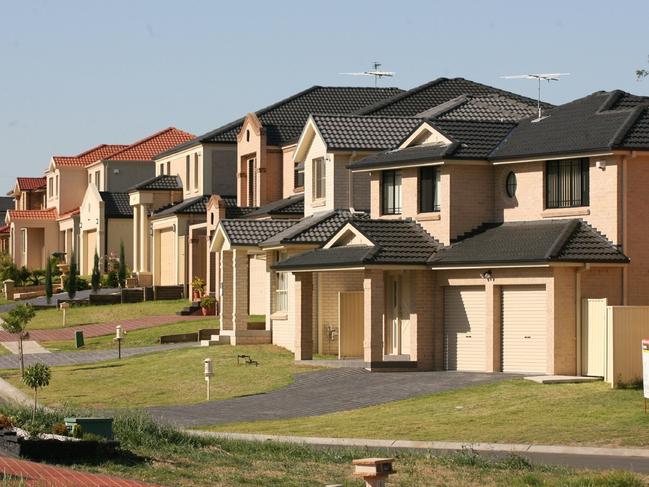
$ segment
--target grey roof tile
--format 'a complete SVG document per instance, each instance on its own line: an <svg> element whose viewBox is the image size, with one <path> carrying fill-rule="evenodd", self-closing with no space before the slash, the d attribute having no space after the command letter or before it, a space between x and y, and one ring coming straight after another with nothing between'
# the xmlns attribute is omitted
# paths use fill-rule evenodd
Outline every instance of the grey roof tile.
<svg viewBox="0 0 649 487"><path fill-rule="evenodd" d="M274 235L297 223L292 220L255 220L237 219L233 220L225 219L219 223L231 244L235 246L255 246Z"/></svg>
<svg viewBox="0 0 649 487"><path fill-rule="evenodd" d="M133 218L133 207L130 205L129 194L124 192L100 192L101 199L104 201L104 210L106 218Z"/></svg>
<svg viewBox="0 0 649 487"><path fill-rule="evenodd" d="M211 196L212 195L202 195L185 200L179 203L173 203L158 209L153 214L154 217L159 217L174 214L205 214L207 211L207 204Z"/></svg>
<svg viewBox="0 0 649 487"><path fill-rule="evenodd" d="M540 262L556 261L624 263L629 260L615 246L584 221L574 219L495 223L485 224L464 236L450 246L440 250L428 260L433 267L476 264L486 264Z"/></svg>
<svg viewBox="0 0 649 487"><path fill-rule="evenodd" d="M411 131L421 123L421 119L410 117L383 117L339 115L323 115L319 114L312 117L328 148L332 150L383 150L392 148L399 144Z"/></svg>
<svg viewBox="0 0 649 487"><path fill-rule="evenodd" d="M255 209L246 215L251 218L263 216L284 215L304 215L304 194L298 194L279 200L267 204Z"/></svg>
<svg viewBox="0 0 649 487"><path fill-rule="evenodd" d="M159 175L141 182L129 189L129 191L148 190L181 190L183 189L181 181L178 176L166 175Z"/></svg>

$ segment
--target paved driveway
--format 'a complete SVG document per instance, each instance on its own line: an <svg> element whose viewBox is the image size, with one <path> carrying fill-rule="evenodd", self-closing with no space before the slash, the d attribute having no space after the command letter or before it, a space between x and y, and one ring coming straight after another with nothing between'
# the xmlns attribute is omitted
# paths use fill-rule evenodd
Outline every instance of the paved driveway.
<svg viewBox="0 0 649 487"><path fill-rule="evenodd" d="M166 406L147 408L154 417L185 427L234 422L279 419L320 415L340 411L360 408L437 392L450 390L509 379L517 376L510 374L495 374L460 372L368 372L363 369L330 369L299 374L291 385L268 393L182 406ZM213 387L218 388L218 375L213 381Z"/></svg>

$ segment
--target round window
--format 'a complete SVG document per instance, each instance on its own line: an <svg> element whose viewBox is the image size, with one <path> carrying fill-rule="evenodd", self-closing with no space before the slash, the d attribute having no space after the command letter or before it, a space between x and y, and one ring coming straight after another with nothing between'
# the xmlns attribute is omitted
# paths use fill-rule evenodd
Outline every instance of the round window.
<svg viewBox="0 0 649 487"><path fill-rule="evenodd" d="M516 176L514 172L510 172L507 177L506 180L506 189L507 195L511 198L515 197L517 187L517 183Z"/></svg>

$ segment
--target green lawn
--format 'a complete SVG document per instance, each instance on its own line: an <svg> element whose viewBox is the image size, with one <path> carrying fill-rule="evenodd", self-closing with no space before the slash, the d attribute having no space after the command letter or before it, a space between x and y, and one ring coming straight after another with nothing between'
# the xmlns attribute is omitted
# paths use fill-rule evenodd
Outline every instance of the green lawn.
<svg viewBox="0 0 649 487"><path fill-rule="evenodd" d="M308 367L294 365L293 354L273 345L255 346L223 346L183 349L88 365L53 367L50 386L39 392L39 398L47 405L69 405L75 407L114 408L196 403L205 400L205 383L203 373L203 360L208 357L213 360L214 372L211 396L213 400L264 392L287 385L292 382L294 374L315 369ZM18 370L0 371L0 376L31 395L30 391L22 384ZM247 354L259 362L260 366L237 365L237 354Z"/></svg>
<svg viewBox="0 0 649 487"><path fill-rule="evenodd" d="M121 446L121 453L114 458L72 466L76 469L119 476L168 486L193 487L199 485L284 487L320 486L337 482L349 487L361 487L365 482L352 476L352 459L376 456L385 456L385 452L368 449L332 449L264 442L244 442L192 437L169 426L157 424L145 415L132 411L119 414L114 419L114 433ZM400 452L394 455L396 474L390 477L389 486L407 487L429 486L448 487L498 486L599 487L638 487L646 485L647 476L625 472L591 472L531 464L523 458L513 456L491 461L468 450L459 454L433 457L427 452ZM0 412L14 419L16 426L23 426L32 416L31 408L1 403ZM78 411L41 411L37 412L37 421L47 432L66 415L79 415Z"/></svg>
<svg viewBox="0 0 649 487"><path fill-rule="evenodd" d="M157 301L151 301L140 303L93 306L78 306L67 309L66 326L75 326L110 322L149 316L173 315L184 307L188 305L188 300ZM36 317L28 324L28 330L62 328L62 311L55 309L36 310Z"/></svg>
<svg viewBox="0 0 649 487"><path fill-rule="evenodd" d="M510 381L441 393L345 412L289 420L219 425L209 428L221 431L248 432L289 435L424 440L446 440L450 441L631 446L649 446L649 416L643 413L642 390L613 390L605 383L542 385L518 379ZM393 418L393 420L377 420L377 418Z"/></svg>
<svg viewBox="0 0 649 487"><path fill-rule="evenodd" d="M122 343L123 348L141 347L159 344L159 337L162 335L167 335L196 332L201 329L210 328L218 328L218 323L214 321L207 322L203 320L197 320L195 321L185 321L171 324L131 331L127 333L125 338ZM81 348L76 348L74 340L40 342L44 347L53 352L62 351L83 351L113 349L117 348L114 338L114 334L85 339L85 346Z"/></svg>

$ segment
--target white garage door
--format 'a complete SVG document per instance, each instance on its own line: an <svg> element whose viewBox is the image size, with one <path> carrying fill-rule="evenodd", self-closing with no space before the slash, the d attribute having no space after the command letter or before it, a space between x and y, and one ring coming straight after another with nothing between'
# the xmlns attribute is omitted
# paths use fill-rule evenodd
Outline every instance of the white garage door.
<svg viewBox="0 0 649 487"><path fill-rule="evenodd" d="M444 337L445 359L445 369L450 370L463 370L484 371L486 367L485 344L485 292L483 287L449 287L445 289L444 304L444 318L445 330Z"/></svg>
<svg viewBox="0 0 649 487"><path fill-rule="evenodd" d="M546 343L547 332L546 315L546 292L544 286L513 286L502 288L502 371L507 372L526 372L545 373L547 356Z"/></svg>

